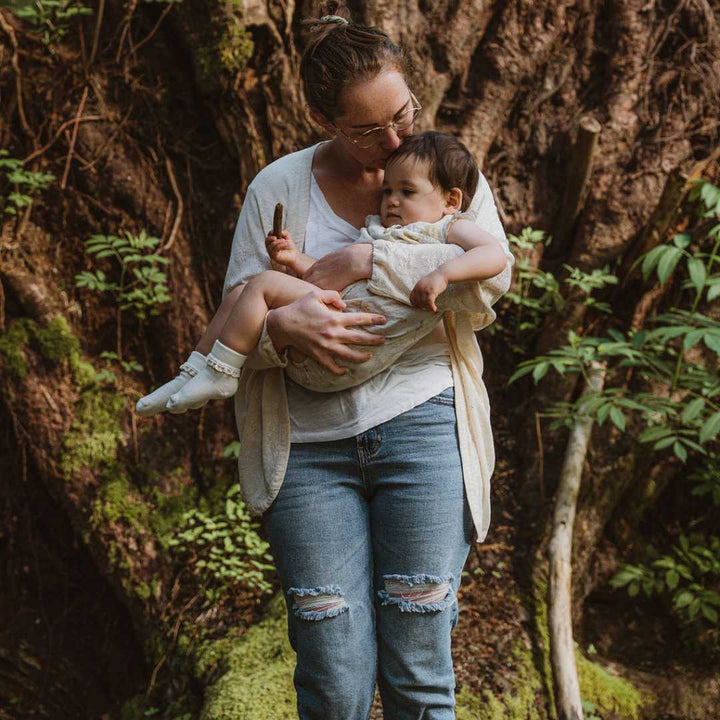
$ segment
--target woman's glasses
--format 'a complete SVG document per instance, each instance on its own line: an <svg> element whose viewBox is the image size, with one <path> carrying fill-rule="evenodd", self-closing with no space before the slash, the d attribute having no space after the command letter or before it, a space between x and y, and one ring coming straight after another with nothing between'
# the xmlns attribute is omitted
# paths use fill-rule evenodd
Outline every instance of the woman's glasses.
<svg viewBox="0 0 720 720"><path fill-rule="evenodd" d="M348 140L361 149L368 149L378 145L384 140L386 129L391 128L398 135L411 127L422 109L422 107L411 91L409 101L410 105L405 108L396 119L383 126L379 126L363 132L354 134L347 134L340 128L336 126L337 130Z"/></svg>

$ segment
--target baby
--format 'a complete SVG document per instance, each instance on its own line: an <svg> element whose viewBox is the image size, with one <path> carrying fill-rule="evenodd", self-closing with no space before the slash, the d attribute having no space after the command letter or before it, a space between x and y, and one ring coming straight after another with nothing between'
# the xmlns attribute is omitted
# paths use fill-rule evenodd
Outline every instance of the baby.
<svg viewBox="0 0 720 720"><path fill-rule="evenodd" d="M477 187L479 172L472 154L456 138L433 131L408 137L386 162L380 216L368 216L359 242L372 242L380 239L408 243L452 243L466 251L419 280L411 292L408 305L397 299L378 296L367 290L368 280L356 281L342 291L338 309L379 313L388 319L374 331L385 338L384 344L374 347L371 359L353 366L339 376L312 358L293 354L285 370L291 379L310 390L331 392L357 385L388 367L407 349L431 331L443 318L435 302L451 283L482 280L498 274L506 265L505 253L499 242L461 213L468 209ZM181 368L179 376L137 402L136 409L143 416L166 410L176 414L203 406L208 400L226 398L235 394L246 357L257 345L267 311L289 304L316 288L301 278L316 260L299 251L286 231L279 237L269 233L265 243L271 258L296 276L271 270L259 274L245 284L207 359L195 351Z"/></svg>

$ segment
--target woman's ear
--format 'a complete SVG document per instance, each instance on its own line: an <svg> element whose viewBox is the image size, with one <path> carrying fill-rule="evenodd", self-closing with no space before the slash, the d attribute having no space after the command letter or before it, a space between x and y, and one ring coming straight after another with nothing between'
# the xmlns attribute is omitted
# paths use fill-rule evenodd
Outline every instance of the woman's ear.
<svg viewBox="0 0 720 720"><path fill-rule="evenodd" d="M310 109L310 116L313 121L329 134L334 135L336 132L336 127L326 119L324 115L317 111Z"/></svg>
<svg viewBox="0 0 720 720"><path fill-rule="evenodd" d="M448 214L454 213L460 210L462 206L463 194L460 188L455 187L446 193L446 202L445 209Z"/></svg>

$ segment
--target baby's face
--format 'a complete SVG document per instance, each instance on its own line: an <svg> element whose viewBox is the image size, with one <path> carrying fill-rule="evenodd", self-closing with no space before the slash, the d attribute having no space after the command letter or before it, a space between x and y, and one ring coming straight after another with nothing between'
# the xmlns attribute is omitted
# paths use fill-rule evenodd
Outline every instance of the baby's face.
<svg viewBox="0 0 720 720"><path fill-rule="evenodd" d="M380 215L384 226L405 225L418 221L435 222L439 220L445 215L454 212L456 208L451 206L448 201L449 193L434 185L429 178L427 163L419 162L411 156L405 156L394 162L387 168L384 177Z"/></svg>

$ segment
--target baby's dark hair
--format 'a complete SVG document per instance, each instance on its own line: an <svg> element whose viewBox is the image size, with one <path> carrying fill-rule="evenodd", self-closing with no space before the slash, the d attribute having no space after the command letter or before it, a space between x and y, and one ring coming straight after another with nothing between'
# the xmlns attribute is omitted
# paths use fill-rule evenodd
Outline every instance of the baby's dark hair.
<svg viewBox="0 0 720 720"><path fill-rule="evenodd" d="M461 210L466 211L469 207L477 189L479 178L479 169L473 156L463 143L455 137L433 131L428 131L407 137L388 159L386 169L401 158L410 156L427 164L429 168L429 180L436 186L447 192L456 187L463 193Z"/></svg>

